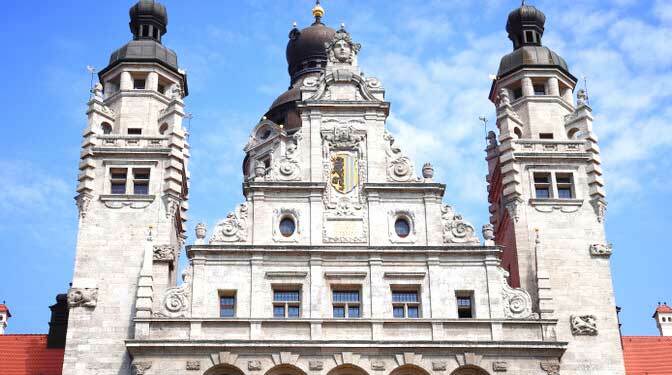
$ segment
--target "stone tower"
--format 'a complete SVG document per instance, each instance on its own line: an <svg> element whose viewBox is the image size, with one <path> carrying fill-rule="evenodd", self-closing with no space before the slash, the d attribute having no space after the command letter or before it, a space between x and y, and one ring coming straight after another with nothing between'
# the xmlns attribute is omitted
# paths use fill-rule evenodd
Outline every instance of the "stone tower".
<svg viewBox="0 0 672 375"><path fill-rule="evenodd" d="M99 72L99 82L94 86L88 106L88 122L83 138L76 199L80 217L73 280L68 295L70 311L63 374L130 374L130 360L123 341L133 335L132 319L149 315L152 308L152 289L160 289L174 282L178 254L183 242L187 207L189 150L186 132L182 125L184 114L183 97L187 95L187 81L185 73L178 68L176 53L161 44L168 22L166 7L152 0L141 0L130 9L130 28L134 38L111 55L108 66Z"/></svg>
<svg viewBox="0 0 672 375"><path fill-rule="evenodd" d="M657 328L658 328L661 336L672 336L672 308L667 305L667 303L662 303L657 307L653 317L656 321Z"/></svg>
<svg viewBox="0 0 672 375"><path fill-rule="evenodd" d="M506 29L513 44L514 51L502 58L497 76L492 85L490 99L496 106L499 138L491 131L487 150L489 199L492 224L495 229L497 244L503 247L503 267L510 272L509 283L530 292L536 309L544 319L558 319L557 338L568 343L567 351L561 359L561 374L624 374L610 267L611 246L605 238L604 220L606 206L598 140L592 128L592 115L585 92L579 89L575 105L572 93L578 81L570 72L566 63L560 56L541 44L546 16L533 6L524 5L509 14Z"/></svg>

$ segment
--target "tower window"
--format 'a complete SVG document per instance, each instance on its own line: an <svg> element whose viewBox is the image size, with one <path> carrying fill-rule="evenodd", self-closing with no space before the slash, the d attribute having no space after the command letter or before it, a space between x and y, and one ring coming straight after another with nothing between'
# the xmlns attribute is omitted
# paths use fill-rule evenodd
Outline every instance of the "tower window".
<svg viewBox="0 0 672 375"><path fill-rule="evenodd" d="M296 289L292 290L274 289L273 294L273 316L277 318L295 318L300 316L300 290Z"/></svg>
<svg viewBox="0 0 672 375"><path fill-rule="evenodd" d="M358 318L361 316L360 301L360 294L359 290L332 290L333 316L335 318Z"/></svg>
<svg viewBox="0 0 672 375"><path fill-rule="evenodd" d="M474 314L473 313L473 292L457 292L456 295L457 310L458 314L458 318L473 318Z"/></svg>
<svg viewBox="0 0 672 375"><path fill-rule="evenodd" d="M110 124L106 122L103 122L101 125L101 127L104 135L105 134L111 134L112 130L112 128Z"/></svg>
<svg viewBox="0 0 672 375"><path fill-rule="evenodd" d="M398 318L419 318L420 314L420 305L419 294L417 290L397 290L393 289L392 291L393 317Z"/></svg>
<svg viewBox="0 0 672 375"><path fill-rule="evenodd" d="M110 170L111 182L111 194L126 194L127 169L123 168L114 168Z"/></svg>
<svg viewBox="0 0 672 375"><path fill-rule="evenodd" d="M235 292L224 292L220 294L220 317L235 317L235 307L236 297Z"/></svg>
<svg viewBox="0 0 672 375"><path fill-rule="evenodd" d="M145 89L146 81L145 79L134 79L133 81L133 85L134 89L138 90L142 90Z"/></svg>
<svg viewBox="0 0 672 375"><path fill-rule="evenodd" d="M524 35L525 43L534 44L538 43L537 42L537 36L535 31L531 30L525 30Z"/></svg>
<svg viewBox="0 0 672 375"><path fill-rule="evenodd" d="M572 175L567 173L557 173L555 177L556 177L556 181L558 194L558 198L563 199L570 199L574 198L573 190L573 186Z"/></svg>
<svg viewBox="0 0 672 375"><path fill-rule="evenodd" d="M534 86L533 84L534 94L534 95L538 96L542 96L546 95L545 85L541 84L535 84Z"/></svg>
<svg viewBox="0 0 672 375"><path fill-rule="evenodd" d="M145 168L141 169L133 169L133 194L140 195L145 195L149 194L149 186L150 170Z"/></svg>
<svg viewBox="0 0 672 375"><path fill-rule="evenodd" d="M535 196L539 199L544 199L551 198L551 177L550 173L534 173Z"/></svg>
<svg viewBox="0 0 672 375"><path fill-rule="evenodd" d="M512 89L513 93L514 100L517 99L521 98L523 95L522 87L518 87L516 88Z"/></svg>

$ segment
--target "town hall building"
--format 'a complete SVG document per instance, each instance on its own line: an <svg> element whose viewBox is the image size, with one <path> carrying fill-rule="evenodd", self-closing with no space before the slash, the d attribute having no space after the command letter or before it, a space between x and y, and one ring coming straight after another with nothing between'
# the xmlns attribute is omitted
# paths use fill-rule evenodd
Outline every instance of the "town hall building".
<svg viewBox="0 0 672 375"><path fill-rule="evenodd" d="M312 25L290 29L286 53L290 85L250 129L242 167L244 199L213 227L197 224L194 239L187 246L185 229L189 203L189 169L190 149L184 122L188 83L175 52L162 44L168 21L167 8L153 0L141 0L129 10L132 40L113 52L91 94L83 137L76 200L80 213L73 281L67 297L69 312L62 375L464 375L507 374L526 375L625 374L610 268L611 247L604 230L606 203L599 145L588 100L564 59L542 43L546 15L530 4L511 11L505 26L513 49L502 58L489 95L497 114L496 131L489 134L485 157L490 221L477 227L459 213L459 202L444 202L445 183L435 180L431 160L420 167L404 153L404 139L397 139L385 127L391 104L386 101L384 81L363 74L358 59L366 51L344 26L330 28L318 0ZM186 255L188 266L180 273L178 259Z"/></svg>

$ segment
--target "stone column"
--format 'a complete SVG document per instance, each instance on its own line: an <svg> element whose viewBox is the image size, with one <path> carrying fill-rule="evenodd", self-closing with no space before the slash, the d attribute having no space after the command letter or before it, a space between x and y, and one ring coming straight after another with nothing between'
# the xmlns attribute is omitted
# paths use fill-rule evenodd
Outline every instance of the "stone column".
<svg viewBox="0 0 672 375"><path fill-rule="evenodd" d="M556 77L552 77L548 79L547 84L547 95L552 96L560 96L559 85L558 80Z"/></svg>
<svg viewBox="0 0 672 375"><path fill-rule="evenodd" d="M158 82L159 78L158 73L154 72L150 72L147 77L145 89L154 91L158 91Z"/></svg>
<svg viewBox="0 0 672 375"><path fill-rule="evenodd" d="M133 88L133 79L129 71L125 71L121 73L120 84L120 90L132 90Z"/></svg>
<svg viewBox="0 0 672 375"><path fill-rule="evenodd" d="M529 77L525 77L521 80L522 90L522 95L525 96L533 96L534 94L534 90L531 78Z"/></svg>
<svg viewBox="0 0 672 375"><path fill-rule="evenodd" d="M572 104L573 104L573 100L572 89L568 87L562 89L562 97L567 103Z"/></svg>

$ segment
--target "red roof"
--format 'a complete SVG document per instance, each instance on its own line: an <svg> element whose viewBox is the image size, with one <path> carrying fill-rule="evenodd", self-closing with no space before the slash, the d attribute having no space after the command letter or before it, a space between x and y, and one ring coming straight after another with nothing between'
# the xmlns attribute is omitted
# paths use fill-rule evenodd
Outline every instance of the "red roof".
<svg viewBox="0 0 672 375"><path fill-rule="evenodd" d="M672 313L672 308L670 307L666 304L661 304L663 305L659 305L656 309L656 313Z"/></svg>
<svg viewBox="0 0 672 375"><path fill-rule="evenodd" d="M0 312L7 312L8 317L11 317L11 314L8 308L5 304L0 304Z"/></svg>
<svg viewBox="0 0 672 375"><path fill-rule="evenodd" d="M672 337L654 336L622 336L625 366L627 375L668 375L672 374Z"/></svg>
<svg viewBox="0 0 672 375"><path fill-rule="evenodd" d="M63 362L64 349L60 348L47 349L47 335L8 334L10 335L0 335L0 374L5 375L61 375Z"/></svg>

